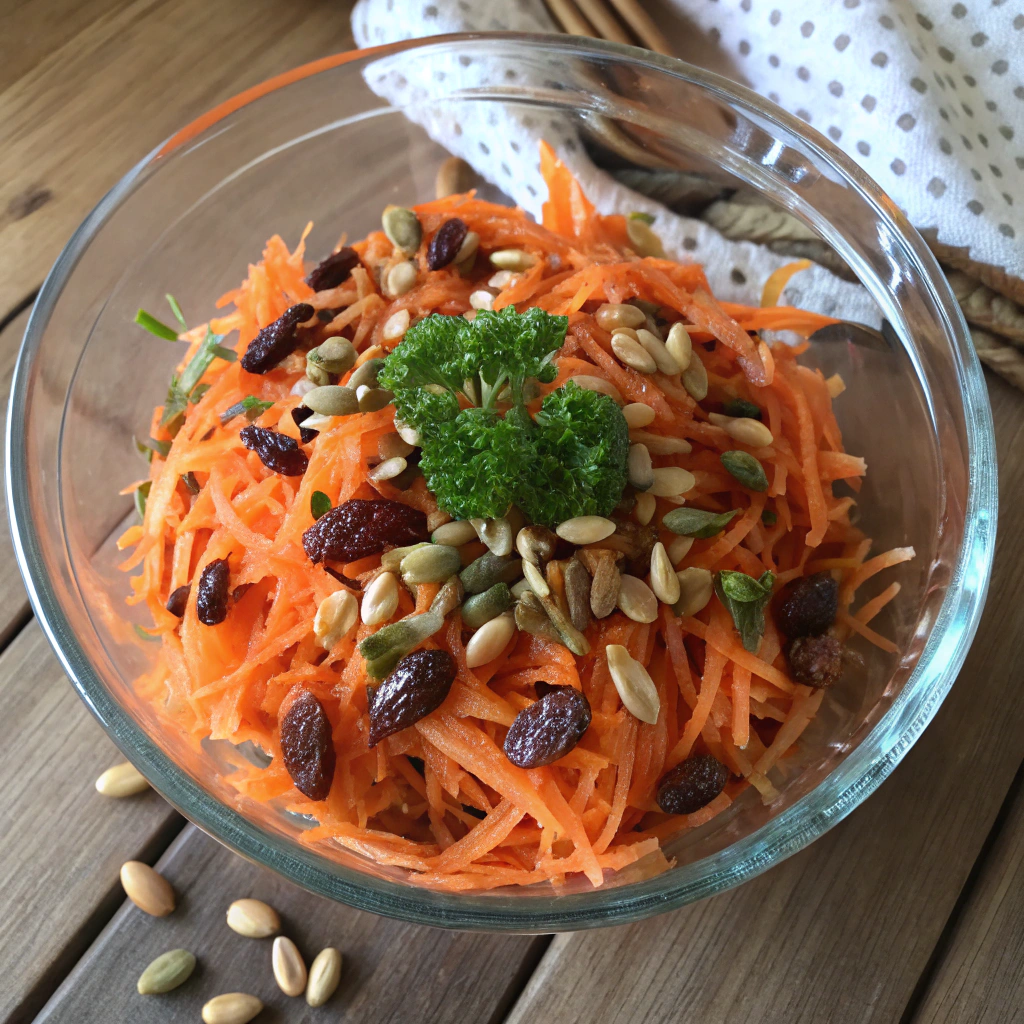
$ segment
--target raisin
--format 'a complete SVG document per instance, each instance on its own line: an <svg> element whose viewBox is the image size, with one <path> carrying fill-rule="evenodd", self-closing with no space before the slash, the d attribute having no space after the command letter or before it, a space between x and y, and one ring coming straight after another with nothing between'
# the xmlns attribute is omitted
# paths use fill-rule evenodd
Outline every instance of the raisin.
<svg viewBox="0 0 1024 1024"><path fill-rule="evenodd" d="M336 760L331 724L320 702L312 693L304 691L291 705L281 722L280 738L285 766L296 788L304 795L314 801L324 800L329 794L333 780Z"/></svg>
<svg viewBox="0 0 1024 1024"><path fill-rule="evenodd" d="M387 546L404 546L429 539L426 514L398 501L383 499L351 499L331 509L303 533L303 547L314 565L324 560L348 562L383 552Z"/></svg>
<svg viewBox="0 0 1024 1024"><path fill-rule="evenodd" d="M585 695L571 686L562 686L550 689L531 705L518 713L506 736L504 750L510 762L519 767L528 769L550 765L571 751L577 744L591 723L591 707Z"/></svg>
<svg viewBox="0 0 1024 1024"><path fill-rule="evenodd" d="M300 435L300 440L302 444L308 444L318 436L319 431L303 427L302 423L312 415L313 411L307 407L301 405L291 409L291 416L296 425L299 427Z"/></svg>
<svg viewBox="0 0 1024 1024"><path fill-rule="evenodd" d="M270 429L251 425L242 429L239 435L245 447L256 452L264 465L272 471L284 476L301 476L308 466L308 456L298 448L298 443L294 438Z"/></svg>
<svg viewBox="0 0 1024 1024"><path fill-rule="evenodd" d="M179 618L183 616L186 608L188 598L190 593L191 585L187 583L177 588L171 593L165 606L167 611Z"/></svg>
<svg viewBox="0 0 1024 1024"><path fill-rule="evenodd" d="M453 261L461 246L468 232L467 224L458 218L452 218L443 223L431 240L427 253L427 262L430 270L438 270L448 265Z"/></svg>
<svg viewBox="0 0 1024 1024"><path fill-rule="evenodd" d="M656 796L656 802L661 810L670 814L691 814L711 803L723 790L729 777L729 768L710 754L692 755L667 773L660 781Z"/></svg>
<svg viewBox="0 0 1024 1024"><path fill-rule="evenodd" d="M314 317L314 308L307 303L300 303L289 308L275 321L261 330L249 344L241 360L241 367L248 372L256 374L268 373L297 348L299 343L298 325Z"/></svg>
<svg viewBox="0 0 1024 1024"><path fill-rule="evenodd" d="M338 286L347 280L355 266L359 263L359 257L353 248L345 246L337 252L331 254L318 264L309 274L306 278L306 284L316 292L334 288Z"/></svg>
<svg viewBox="0 0 1024 1024"><path fill-rule="evenodd" d="M228 592L230 576L227 559L217 559L208 563L201 573L197 593L197 614L201 623L210 626L217 625L226 618L228 607Z"/></svg>
<svg viewBox="0 0 1024 1024"><path fill-rule="evenodd" d="M775 621L780 631L790 639L804 636L821 634L833 624L838 611L838 585L830 573L824 571L791 582L780 592L775 605Z"/></svg>
<svg viewBox="0 0 1024 1024"><path fill-rule="evenodd" d="M372 748L383 739L412 725L439 707L447 697L457 673L456 661L447 651L438 649L417 651L403 657L389 676L376 688L369 703L370 732L368 745Z"/></svg>
<svg viewBox="0 0 1024 1024"><path fill-rule="evenodd" d="M842 644L834 637L826 634L818 636L807 636L799 637L792 641L787 651L787 657L792 677L798 682L816 688L822 688L833 685L840 677L842 672Z"/></svg>

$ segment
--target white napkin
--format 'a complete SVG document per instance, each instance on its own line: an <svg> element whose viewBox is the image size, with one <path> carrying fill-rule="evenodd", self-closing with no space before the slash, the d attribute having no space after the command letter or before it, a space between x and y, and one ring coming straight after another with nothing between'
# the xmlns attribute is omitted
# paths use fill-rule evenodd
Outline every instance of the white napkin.
<svg viewBox="0 0 1024 1024"><path fill-rule="evenodd" d="M913 156L904 139L925 139L928 105L937 86L926 83L924 97L917 94L918 84L908 84L904 90L921 102L910 109L916 125L908 132L897 126L888 132L856 127L871 116L853 90L871 82L875 118L900 105L900 89L876 86L870 75L851 72L851 88L826 90L822 76L828 70L837 75L836 51L825 53L820 41L843 32L853 39L852 20L861 15L871 22L874 34L889 33L889 58L882 69L865 29L855 53L867 48L867 66L880 72L889 69L892 80L914 80L894 67L899 46L920 45L886 28L890 15L867 17L867 6L883 10L881 4L847 0L830 2L826 20L812 28L790 0L776 0L773 9L757 0L673 0L713 38L743 54L752 66L745 69L749 83L785 104L819 104L806 114L816 125L827 115L828 127L844 125L838 142L850 145L857 160L884 161L882 140L901 145L903 172L888 174L916 203L941 205L960 189L960 173L973 182L969 166L935 151L951 167L942 169L945 191L927 183L940 175L922 157ZM448 119L433 115L429 102L414 104L413 97L428 97L436 86L427 81L409 81L407 66L375 74L369 85L405 111L451 152L469 161L482 175L537 217L546 192L536 163L539 140L546 137L577 176L601 212L647 211L657 215L656 228L671 256L703 262L715 293L726 300L755 301L769 272L790 260L752 244L728 242L706 224L676 216L625 188L594 166L575 142L571 121L546 118L541 123L516 111L468 110L457 133ZM360 0L352 14L353 32L360 47L455 31L551 31L555 28L541 0L497 5L488 0L436 0L422 4L395 4L393 0ZM788 285L785 302L826 313L877 324L880 315L863 288L838 280L821 267L813 266ZM969 211L958 219L943 219L939 237L948 244L971 245L974 257L1008 263L1012 239ZM454 64L444 69L446 85L468 86L496 69ZM766 40L769 33L784 31L787 5L794 11L789 19L795 40L781 37L778 48L787 55L777 69ZM1004 148L1010 144L995 124L988 141L993 153L997 138ZM855 151L861 134L875 147L867 156ZM912 220L922 228L930 224L918 214L920 207L907 204ZM844 99L850 110L846 121L836 112ZM743 25L752 39L759 40L756 52L744 39ZM882 182L899 202L904 200L889 181ZM758 79L755 56L759 51L764 77ZM997 252L1001 238L1008 251L1006 257ZM896 2L884 6L900 18ZM1016 235L1016 223L1006 221L1008 232ZM833 21L846 27L831 35ZM856 49L853 40L837 55ZM479 146L482 138L499 145ZM1007 178L1017 174L1010 163ZM933 0L917 6L939 6ZM986 192L983 203L994 204ZM501 117L500 131L492 122Z"/></svg>

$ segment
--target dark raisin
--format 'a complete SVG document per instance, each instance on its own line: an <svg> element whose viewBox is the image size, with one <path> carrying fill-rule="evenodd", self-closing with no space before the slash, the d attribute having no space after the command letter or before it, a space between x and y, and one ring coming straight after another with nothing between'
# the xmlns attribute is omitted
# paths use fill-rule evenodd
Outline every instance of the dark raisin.
<svg viewBox="0 0 1024 1024"><path fill-rule="evenodd" d="M272 471L285 476L301 476L308 466L308 456L298 448L298 443L294 438L270 429L251 425L242 429L239 435L245 447L256 452L264 465Z"/></svg>
<svg viewBox="0 0 1024 1024"><path fill-rule="evenodd" d="M840 678L842 671L842 646L838 639L827 634L817 636L806 636L795 638L788 647L787 654L791 675L797 682L816 688L831 686Z"/></svg>
<svg viewBox="0 0 1024 1024"><path fill-rule="evenodd" d="M361 580L349 578L339 571L329 566L323 566L325 572L351 590L358 592L364 588Z"/></svg>
<svg viewBox="0 0 1024 1024"><path fill-rule="evenodd" d="M657 790L656 800L660 810L670 814L691 814L711 803L723 790L729 778L729 768L708 753L690 756L662 777Z"/></svg>
<svg viewBox="0 0 1024 1024"><path fill-rule="evenodd" d="M191 585L187 583L177 588L171 593L165 606L167 611L179 618L183 616L186 608L188 598L190 593Z"/></svg>
<svg viewBox="0 0 1024 1024"><path fill-rule="evenodd" d="M776 600L775 609L775 621L780 631L790 639L804 636L821 634L833 624L838 611L838 585L830 573L824 571L792 581L783 588Z"/></svg>
<svg viewBox="0 0 1024 1024"><path fill-rule="evenodd" d="M261 330L249 344L241 360L241 367L248 372L256 374L266 374L296 349L299 343L298 325L314 317L314 308L304 302L291 307L275 321Z"/></svg>
<svg viewBox="0 0 1024 1024"><path fill-rule="evenodd" d="M535 692L538 699L543 697L550 693L556 692L563 688L563 685L552 684L544 680L537 680L534 684Z"/></svg>
<svg viewBox="0 0 1024 1024"><path fill-rule="evenodd" d="M315 564L325 560L348 562L383 552L387 546L404 546L429 539L426 514L396 500L382 499L351 499L331 509L303 533L303 546L310 560Z"/></svg>
<svg viewBox="0 0 1024 1024"><path fill-rule="evenodd" d="M458 671L454 658L445 650L417 651L403 657L392 672L375 690L369 704L370 731L368 744L372 748L383 739L412 725L439 707L447 697Z"/></svg>
<svg viewBox="0 0 1024 1024"><path fill-rule="evenodd" d="M197 614L201 623L210 626L216 625L224 620L227 614L230 576L227 559L217 559L208 563L201 573L197 593Z"/></svg>
<svg viewBox="0 0 1024 1024"><path fill-rule="evenodd" d="M468 232L468 226L460 218L452 218L443 223L431 240L427 252L427 262L430 270L438 270L448 265L453 261Z"/></svg>
<svg viewBox="0 0 1024 1024"><path fill-rule="evenodd" d="M294 700L281 722L280 735L284 764L296 788L311 800L322 801L328 796L333 780L336 760L331 725L320 701L307 690Z"/></svg>
<svg viewBox="0 0 1024 1024"><path fill-rule="evenodd" d="M236 603L240 601L251 588L254 585L251 583L242 583L232 591L231 597L232 601Z"/></svg>
<svg viewBox="0 0 1024 1024"><path fill-rule="evenodd" d="M506 736L504 748L508 760L520 768L534 768L550 765L571 751L577 744L591 723L591 707L585 695L571 686L562 686L550 690L528 707L518 713Z"/></svg>
<svg viewBox="0 0 1024 1024"><path fill-rule="evenodd" d="M359 262L358 254L351 247L345 247L336 252L331 254L318 264L309 274L306 278L306 284L316 292L337 287L347 279L354 268Z"/></svg>
<svg viewBox="0 0 1024 1024"><path fill-rule="evenodd" d="M300 443L307 444L317 437L319 432L315 430L303 427L302 423L312 415L313 411L307 407L299 405L291 410L292 419L299 428L300 434Z"/></svg>

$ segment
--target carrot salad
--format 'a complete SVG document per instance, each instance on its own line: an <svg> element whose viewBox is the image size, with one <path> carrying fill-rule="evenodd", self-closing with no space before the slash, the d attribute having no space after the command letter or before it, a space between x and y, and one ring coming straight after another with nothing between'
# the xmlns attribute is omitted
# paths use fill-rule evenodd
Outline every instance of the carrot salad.
<svg viewBox="0 0 1024 1024"><path fill-rule="evenodd" d="M854 633L890 653L897 646L870 626L900 585L858 597L874 575L914 556L910 548L871 555L872 542L850 521L866 462L845 450L832 406L845 386L798 361L807 345L765 341L760 332L788 331L805 338L832 319L776 303L798 262L771 275L760 307L718 301L699 265L666 259L649 218L600 215L549 146L541 149L549 195L541 221L467 193L384 213L384 230L339 248L311 271L303 238L293 250L274 235L242 284L217 302L224 315L180 332L140 313L142 325L189 348L151 426L149 478L133 487L143 520L122 535L133 605L144 605L161 646L154 667L137 685L190 740L250 741L271 758L266 768L245 764L233 778L241 801L267 802L316 819L301 841L324 849L337 844L431 887L461 892L586 877L593 886L640 859L651 873L668 867L664 841L720 816L748 786L773 801L773 770L796 746L831 685L840 685L845 643ZM464 380L436 352L476 360Z"/></svg>

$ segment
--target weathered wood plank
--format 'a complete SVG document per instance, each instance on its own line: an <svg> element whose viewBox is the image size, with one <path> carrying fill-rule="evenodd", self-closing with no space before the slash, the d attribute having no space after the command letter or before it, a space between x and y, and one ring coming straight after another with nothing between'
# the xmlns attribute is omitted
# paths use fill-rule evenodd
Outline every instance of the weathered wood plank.
<svg viewBox="0 0 1024 1024"><path fill-rule="evenodd" d="M545 940L534 937L443 932L399 923L349 909L312 896L267 871L237 857L191 826L183 833L157 865L179 895L179 907L166 919L153 919L126 903L41 1013L36 1024L103 1024L127 1019L136 1024L197 1020L203 1002L224 991L244 991L258 996L267 1005L259 1021L304 1024L327 1020L449 1024L454 1021L486 1022L501 1010L507 988L516 984L519 968ZM344 953L342 981L335 998L322 1010L311 1010L301 998L287 998L277 987L271 972L271 942L241 938L225 926L225 909L235 898L257 896L274 906L282 916L283 932L294 939L308 964L320 949L331 944ZM139 974L158 954L177 947L189 948L201 965L185 986L162 997L139 997L134 988Z"/></svg>
<svg viewBox="0 0 1024 1024"><path fill-rule="evenodd" d="M64 1L29 5L9 18L17 22L14 37L6 37L0 20L4 54L19 39L38 40L42 34L52 45L44 57L37 44L30 59L13 61L24 72L14 81L3 57L0 82L0 317L38 286L69 235L107 189L151 148L191 119L237 92L294 66L353 46L349 20L351 3L332 0L220 0L212 4L204 0L93 0L74 19L82 30L51 32L51 21L60 21Z"/></svg>
<svg viewBox="0 0 1024 1024"><path fill-rule="evenodd" d="M914 1020L926 1024L993 1024L997 1022L1024 1021L1024 791L1018 785L1007 816L962 911L929 982Z"/></svg>
<svg viewBox="0 0 1024 1024"><path fill-rule="evenodd" d="M988 606L974 647L959 680L933 724L897 771L866 804L814 845L767 874L723 896L635 926L556 938L510 1016L511 1024L542 1020L584 1019L596 1024L642 1020L649 1024L680 1020L758 1022L899 1020L924 969L1024 755L1024 705L1019 699L1017 639L1024 628L1024 582L1018 569L1022 555L1020 530L1002 529ZM990 376L1000 457L1001 501L1006 526L1015 522L1024 493L1024 464L1016 456L1024 427L1021 394Z"/></svg>
<svg viewBox="0 0 1024 1024"><path fill-rule="evenodd" d="M24 628L0 657L0 860L4 885L0 886L0 963L4 982L0 986L0 1020L8 1024L29 1020L87 947L123 898L118 881L119 864L128 859L155 857L180 827L182 819L153 791L119 801L99 796L92 783L105 768L122 760L66 679L36 622Z"/></svg>

